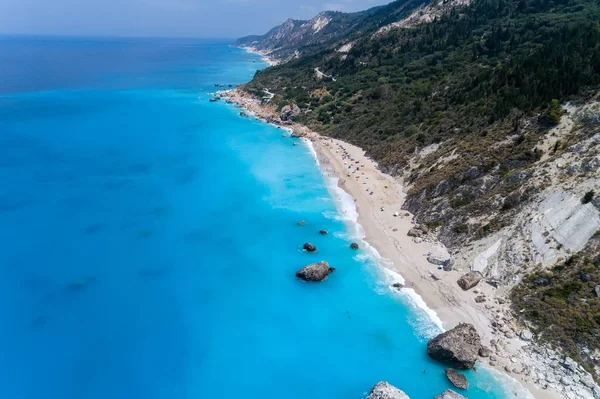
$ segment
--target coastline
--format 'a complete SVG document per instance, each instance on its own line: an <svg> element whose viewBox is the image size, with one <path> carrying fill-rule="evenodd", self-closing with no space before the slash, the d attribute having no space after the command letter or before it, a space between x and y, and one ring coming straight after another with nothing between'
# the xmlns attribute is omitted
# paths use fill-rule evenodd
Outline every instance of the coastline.
<svg viewBox="0 0 600 399"><path fill-rule="evenodd" d="M249 53L254 54L261 56L261 59L270 66L275 66L279 64L278 60L274 58L269 56L267 52L259 50L253 47L239 47L243 50L244 50Z"/></svg>
<svg viewBox="0 0 600 399"><path fill-rule="evenodd" d="M428 253L447 255L447 249L430 234L421 241L408 236L408 231L415 226L413 215L401 208L406 195L401 181L380 171L376 162L366 156L365 151L358 147L340 140L322 136L303 125L287 121L280 121L274 106L262 104L250 95L238 89L220 93L224 98L242 108L245 113L290 132L288 136L305 139L312 150L323 177L337 179L337 188L342 190L353 199L357 214L356 221L348 221L357 224L364 234L360 239L374 250L376 260L382 268L398 274L404 281L402 290L415 300L415 304L427 313L433 324L437 324L435 318L441 321L441 328L450 329L462 322L472 323L480 334L484 346L497 348L495 360L480 358L480 364L520 386L536 399L557 399L562 397L551 389L542 389L524 378L523 371L513 372L518 367L525 368L533 362L518 349L528 344L518 339L507 339L492 328L493 313L507 313L508 305L491 301L494 296L492 289L480 284L473 291L462 291L455 281L468 270L455 269L449 272L441 270L427 260ZM360 174L352 173L356 168L349 169L341 155L348 159L353 159L360 164ZM479 294L485 295L491 302L477 303L473 300ZM332 197L339 199L330 189Z"/></svg>

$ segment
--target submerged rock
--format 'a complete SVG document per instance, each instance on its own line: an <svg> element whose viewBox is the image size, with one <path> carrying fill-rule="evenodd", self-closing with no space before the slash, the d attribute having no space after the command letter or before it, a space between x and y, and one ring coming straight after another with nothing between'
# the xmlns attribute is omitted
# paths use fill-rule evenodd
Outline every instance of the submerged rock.
<svg viewBox="0 0 600 399"><path fill-rule="evenodd" d="M441 395L436 395L434 399L466 399L465 397L449 389L440 394Z"/></svg>
<svg viewBox="0 0 600 399"><path fill-rule="evenodd" d="M370 393L367 397L367 399L410 399L408 395L399 389L392 385L383 381L376 384L372 389Z"/></svg>
<svg viewBox="0 0 600 399"><path fill-rule="evenodd" d="M335 268L329 267L329 265L325 260L320 262L308 265L296 272L296 277L297 277L305 281L313 281L318 282L323 280L327 277L329 273L335 271Z"/></svg>
<svg viewBox="0 0 600 399"><path fill-rule="evenodd" d="M352 248L350 249L357 250L359 247L360 246L356 243L351 243L350 247Z"/></svg>
<svg viewBox="0 0 600 399"><path fill-rule="evenodd" d="M326 230L321 230L318 232L322 235L327 235L328 233L328 231Z"/></svg>
<svg viewBox="0 0 600 399"><path fill-rule="evenodd" d="M481 273L477 272L469 272L460 277L457 282L460 287L465 291L466 291L474 287L481 281L483 277Z"/></svg>
<svg viewBox="0 0 600 399"><path fill-rule="evenodd" d="M445 371L446 376L455 387L466 390L467 389L468 389L469 384L465 376L462 374L451 368L447 368Z"/></svg>
<svg viewBox="0 0 600 399"><path fill-rule="evenodd" d="M314 252L318 249L312 244L310 243L306 243L303 245L303 249L308 252Z"/></svg>
<svg viewBox="0 0 600 399"><path fill-rule="evenodd" d="M478 358L478 352L481 347L481 338L472 324L465 323L461 323L453 329L440 334L434 338L428 341L427 352L431 358L459 369L472 369Z"/></svg>
<svg viewBox="0 0 600 399"><path fill-rule="evenodd" d="M392 287L398 290L400 290L405 286L401 283L397 282L397 283L392 284Z"/></svg>

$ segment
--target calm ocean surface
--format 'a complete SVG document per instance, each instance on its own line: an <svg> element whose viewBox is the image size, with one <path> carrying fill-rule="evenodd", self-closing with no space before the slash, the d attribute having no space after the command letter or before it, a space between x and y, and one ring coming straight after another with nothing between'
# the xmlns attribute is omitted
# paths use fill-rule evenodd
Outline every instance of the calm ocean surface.
<svg viewBox="0 0 600 399"><path fill-rule="evenodd" d="M233 106L208 101L215 84L238 84L249 80L264 65L258 57L228 46L227 42L191 40L0 38L0 397L8 399L205 398L281 398L300 399L363 398L374 383L385 379L407 392L413 399L428 399L450 387L440 366L426 357L426 338L438 330L408 296L399 296L387 288L391 280L365 251L353 252L348 247L352 229L341 217L308 147L295 146L274 127L241 116ZM465 394L471 399L515 397L485 371L467 373L472 386ZM296 279L293 273L307 263L325 259L338 270L322 284L305 284ZM310 240L320 249L316 254L303 253L300 246ZM318 230L327 229L331 234L320 237Z"/></svg>

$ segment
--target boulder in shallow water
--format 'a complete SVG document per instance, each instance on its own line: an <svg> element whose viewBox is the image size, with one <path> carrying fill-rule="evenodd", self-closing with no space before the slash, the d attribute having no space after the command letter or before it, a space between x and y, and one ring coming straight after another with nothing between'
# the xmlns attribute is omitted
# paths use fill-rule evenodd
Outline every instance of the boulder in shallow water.
<svg viewBox="0 0 600 399"><path fill-rule="evenodd" d="M466 390L467 389L468 389L469 384L465 376L462 374L451 368L447 368L445 371L446 376L455 387Z"/></svg>
<svg viewBox="0 0 600 399"><path fill-rule="evenodd" d="M305 281L313 281L318 282L323 280L327 277L329 273L335 271L335 268L329 267L329 265L325 260L320 262L308 265L296 272L296 277L297 277Z"/></svg>
<svg viewBox="0 0 600 399"><path fill-rule="evenodd" d="M326 230L321 230L318 232L322 235L327 235L328 233L328 231Z"/></svg>
<svg viewBox="0 0 600 399"><path fill-rule="evenodd" d="M478 352L481 347L481 338L472 324L465 323L461 323L453 329L440 334L434 338L428 341L427 350L428 355L433 359L459 369L472 369L478 358Z"/></svg>
<svg viewBox="0 0 600 399"><path fill-rule="evenodd" d="M350 247L352 248L350 249L357 250L359 247L360 246L356 243L351 243Z"/></svg>
<svg viewBox="0 0 600 399"><path fill-rule="evenodd" d="M401 283L397 282L393 284L392 283L392 287L398 290L399 291L405 286Z"/></svg>
<svg viewBox="0 0 600 399"><path fill-rule="evenodd" d="M372 389L370 393L367 397L367 399L410 399L408 395L401 390L390 384L383 381L376 384Z"/></svg>
<svg viewBox="0 0 600 399"><path fill-rule="evenodd" d="M468 272L459 278L457 282L460 287L465 291L466 291L476 286L483 278L482 274L478 272Z"/></svg>
<svg viewBox="0 0 600 399"><path fill-rule="evenodd" d="M466 399L465 397L449 389L440 394L441 395L436 395L434 399Z"/></svg>
<svg viewBox="0 0 600 399"><path fill-rule="evenodd" d="M312 244L310 243L306 243L303 245L303 249L308 252L314 252L318 249Z"/></svg>

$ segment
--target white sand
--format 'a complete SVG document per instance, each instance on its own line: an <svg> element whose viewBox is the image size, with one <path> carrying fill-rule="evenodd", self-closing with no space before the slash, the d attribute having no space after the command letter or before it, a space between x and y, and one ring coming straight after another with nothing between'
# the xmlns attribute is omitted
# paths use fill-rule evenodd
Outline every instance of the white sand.
<svg viewBox="0 0 600 399"><path fill-rule="evenodd" d="M375 162L367 157L361 148L342 141L322 136L299 124L292 124L288 126L297 136L301 136L311 141L317 156L324 175L339 177L339 186L354 198L358 214L358 223L363 227L365 234L364 240L377 250L386 261L381 266L391 267L401 275L405 281L405 289L413 289L423 300L427 306L437 314L445 329L450 329L463 321L474 325L482 337L483 343L487 345L491 339L500 338L492 331L489 313L485 308L490 302L478 304L473 300L477 295L470 291L465 292L455 282L466 270L443 271L427 261L427 253L445 253L445 247L431 238L417 244L407 233L414 225L412 215L401 208L406 196L401 183L389 175L382 173ZM259 117L271 121L276 113L274 107L261 105L250 96L243 92L236 90L228 93L230 99ZM510 375L515 378L537 399L560 398L556 393L538 388L523 381L522 375ZM477 290L485 293L488 299L493 297L492 289L484 284L479 284ZM501 365L507 363L499 361L496 367L502 373ZM519 340L513 340L509 345L518 345ZM397 211L400 216L393 216ZM357 165L361 170L356 171Z"/></svg>

